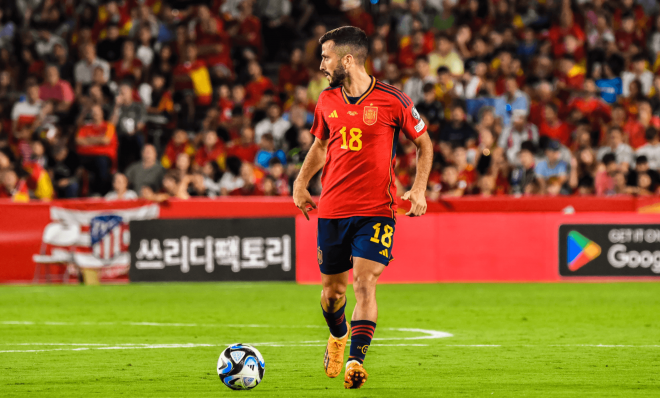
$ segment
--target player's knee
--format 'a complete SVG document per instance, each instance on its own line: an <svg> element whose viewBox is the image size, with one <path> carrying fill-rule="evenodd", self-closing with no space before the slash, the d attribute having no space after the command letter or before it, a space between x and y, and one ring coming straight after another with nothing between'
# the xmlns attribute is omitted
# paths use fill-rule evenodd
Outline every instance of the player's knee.
<svg viewBox="0 0 660 398"><path fill-rule="evenodd" d="M345 295L346 290L346 286L336 285L330 285L328 286L324 286L323 291L323 296L329 304L333 304L342 300Z"/></svg>

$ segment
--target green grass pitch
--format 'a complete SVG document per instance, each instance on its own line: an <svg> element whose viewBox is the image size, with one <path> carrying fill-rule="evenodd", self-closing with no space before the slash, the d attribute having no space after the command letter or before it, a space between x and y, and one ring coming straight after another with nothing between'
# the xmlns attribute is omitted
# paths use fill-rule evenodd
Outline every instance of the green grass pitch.
<svg viewBox="0 0 660 398"><path fill-rule="evenodd" d="M322 361L327 333L319 306L320 287L281 283L203 283L195 284L137 284L93 287L77 286L0 286L0 396L92 397L208 397L250 395L268 397L357 397L496 396L564 397L660 396L660 285L653 283L563 284L467 284L379 285L379 318L375 341L364 364L371 377L363 389L344 391L341 378L329 379L323 373ZM221 384L214 368L220 352L232 342L254 343L265 357L266 371L263 383L250 392L231 391ZM447 332L453 337L414 339L434 334L402 328ZM356 302L350 294L349 309Z"/></svg>

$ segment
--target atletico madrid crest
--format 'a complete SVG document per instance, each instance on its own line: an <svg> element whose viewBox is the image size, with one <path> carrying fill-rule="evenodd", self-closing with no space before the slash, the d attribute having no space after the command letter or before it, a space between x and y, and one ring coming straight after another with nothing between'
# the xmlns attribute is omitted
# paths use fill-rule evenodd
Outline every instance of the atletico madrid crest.
<svg viewBox="0 0 660 398"><path fill-rule="evenodd" d="M372 125L376 123L377 119L378 108L373 106L365 106L364 109L363 120L366 125Z"/></svg>

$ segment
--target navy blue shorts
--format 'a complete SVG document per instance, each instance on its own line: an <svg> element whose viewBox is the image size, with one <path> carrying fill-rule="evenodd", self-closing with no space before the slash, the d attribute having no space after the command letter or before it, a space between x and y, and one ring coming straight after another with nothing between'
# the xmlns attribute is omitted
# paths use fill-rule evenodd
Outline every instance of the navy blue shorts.
<svg viewBox="0 0 660 398"><path fill-rule="evenodd" d="M317 250L318 262L321 273L329 275L342 273L353 268L352 257L358 257L363 258L387 265L392 261L393 236L395 227L395 220L388 217L355 216L341 219L318 219L318 246Z"/></svg>

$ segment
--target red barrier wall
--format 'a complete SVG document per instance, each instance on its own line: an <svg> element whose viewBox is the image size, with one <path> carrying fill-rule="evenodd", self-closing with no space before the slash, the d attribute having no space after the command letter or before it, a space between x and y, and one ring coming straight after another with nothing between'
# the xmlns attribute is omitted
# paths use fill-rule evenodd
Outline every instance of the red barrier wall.
<svg viewBox="0 0 660 398"><path fill-rule="evenodd" d="M558 228L561 223L660 223L660 198L591 198L571 197L549 198L503 198L464 198L448 200L441 203L429 203L429 214L421 218L412 219L399 215L394 250L395 260L382 277L383 282L488 281L559 281L557 269L557 250ZM193 218L297 216L297 278L302 283L316 283L320 280L316 263L316 217L307 222L293 205L290 198L222 198L167 202L160 206L160 218ZM39 251L43 229L50 221L50 205L78 209L104 209L118 204L95 200L65 200L48 203L34 202L22 205L0 199L0 252L3 256L0 266L0 282L31 281L34 269L32 255ZM563 215L560 211L570 205L577 211L575 215Z"/></svg>

